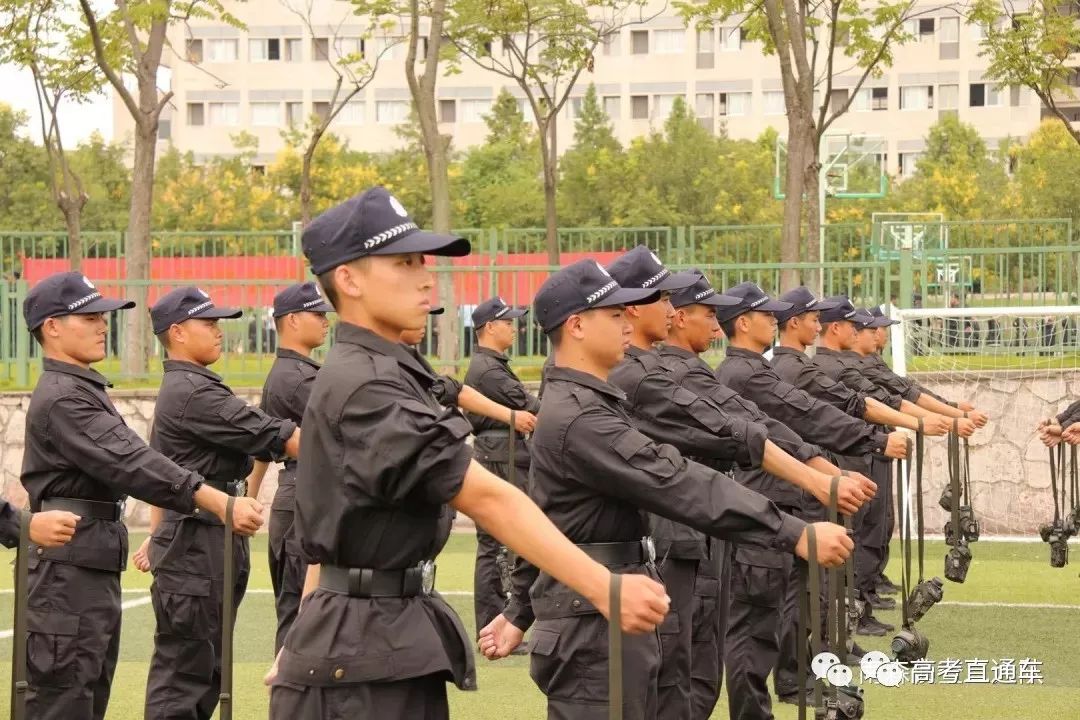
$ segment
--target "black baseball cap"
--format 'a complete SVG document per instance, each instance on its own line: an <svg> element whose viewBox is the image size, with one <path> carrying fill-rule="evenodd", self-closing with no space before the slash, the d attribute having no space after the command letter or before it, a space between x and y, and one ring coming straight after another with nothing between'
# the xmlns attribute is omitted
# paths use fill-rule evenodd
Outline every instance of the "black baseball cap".
<svg viewBox="0 0 1080 720"><path fill-rule="evenodd" d="M302 240L303 252L311 264L312 273L319 275L340 265L365 256L413 253L447 256L464 256L469 254L471 247L469 241L455 236L437 234L421 230L398 200L383 187L374 187L326 211L314 219L303 232Z"/></svg>
<svg viewBox="0 0 1080 720"><path fill-rule="evenodd" d="M308 312L323 313L334 312L334 307L328 303L322 295L317 283L313 281L291 285L276 294L273 301L273 317L277 318L286 315L299 312Z"/></svg>
<svg viewBox="0 0 1080 720"><path fill-rule="evenodd" d="M29 330L37 330L48 318L79 314L94 314L134 308L136 304L132 301L117 299L105 298L90 280L82 273L73 271L56 273L45 278L28 291L23 304L23 314Z"/></svg>
<svg viewBox="0 0 1080 720"><path fill-rule="evenodd" d="M860 330L865 329L870 329L876 327L875 322L876 318L871 314L869 310L862 308L857 308L852 320L855 324L856 328Z"/></svg>
<svg viewBox="0 0 1080 720"><path fill-rule="evenodd" d="M826 301L836 304L828 310L823 310L819 316L819 320L823 323L843 321L849 321L856 322L856 309L846 296L840 295L826 298Z"/></svg>
<svg viewBox="0 0 1080 720"><path fill-rule="evenodd" d="M679 274L689 275L695 280L692 284L671 294L670 300L674 309L695 304L709 305L715 307L729 307L739 303L737 299L720 294L714 289L708 279L701 270L694 268Z"/></svg>
<svg viewBox="0 0 1080 720"><path fill-rule="evenodd" d="M501 297L497 296L484 301L475 308L471 315L474 327L478 329L487 323L496 320L508 320L521 317L528 313L528 308L515 308L506 304Z"/></svg>
<svg viewBox="0 0 1080 720"><path fill-rule="evenodd" d="M688 272L673 274L663 264L657 255L644 245L640 245L623 254L606 268L622 288L637 288L667 291L681 290L693 285L697 278Z"/></svg>
<svg viewBox="0 0 1080 720"><path fill-rule="evenodd" d="M234 308L217 307L206 292L196 287L190 286L174 289L160 298L150 309L153 331L155 335L163 333L173 325L178 324L190 319L234 319L242 316L242 310Z"/></svg>
<svg viewBox="0 0 1080 720"><path fill-rule="evenodd" d="M873 327L888 327L894 325L900 324L899 320L890 318L884 314L881 306L875 306L867 310L874 318L874 322Z"/></svg>
<svg viewBox="0 0 1080 720"><path fill-rule="evenodd" d="M583 259L556 272L544 282L534 299L534 311L544 333L549 333L562 325L571 315L598 308L626 305L648 304L659 300L660 292L653 288L624 288L594 259Z"/></svg>
<svg viewBox="0 0 1080 720"><path fill-rule="evenodd" d="M723 294L738 300L737 304L717 313L718 322L726 322L750 311L773 313L787 311L793 307L791 303L773 299L754 283L747 281L725 290Z"/></svg>
<svg viewBox="0 0 1080 720"><path fill-rule="evenodd" d="M839 300L827 298L819 300L806 286L801 286L781 295L778 300L789 303L793 306L787 310L774 312L777 321L782 324L791 318L806 313L814 311L824 311L832 309L839 304Z"/></svg>

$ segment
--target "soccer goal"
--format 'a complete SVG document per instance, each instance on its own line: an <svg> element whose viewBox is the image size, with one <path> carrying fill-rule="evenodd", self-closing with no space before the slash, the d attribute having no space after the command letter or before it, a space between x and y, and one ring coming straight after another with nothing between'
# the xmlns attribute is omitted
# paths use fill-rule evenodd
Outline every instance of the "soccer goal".
<svg viewBox="0 0 1080 720"><path fill-rule="evenodd" d="M1045 306L1041 307L1010 307L911 309L891 311L901 323L892 327L891 344L892 367L898 374L910 376L926 388L952 401L968 401L991 416L988 424L970 439L970 471L972 498L985 532L1001 535L1031 535L1052 516L1049 452L1035 432L1040 420L1056 415L1080 396L1080 306ZM932 440L927 442L926 474L927 528L941 528L947 518L935 502L948 476L946 443Z"/></svg>

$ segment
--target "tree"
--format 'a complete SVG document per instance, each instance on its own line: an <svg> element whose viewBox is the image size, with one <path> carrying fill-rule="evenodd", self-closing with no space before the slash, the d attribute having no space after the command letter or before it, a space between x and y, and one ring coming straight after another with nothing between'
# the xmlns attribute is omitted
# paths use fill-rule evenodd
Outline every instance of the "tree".
<svg viewBox="0 0 1080 720"><path fill-rule="evenodd" d="M702 28L741 15L741 31L746 39L762 41L766 53L777 55L788 120L787 161L784 182L785 199L781 243L782 262L819 261L818 242L803 243L804 210L808 239L820 237L819 173L821 168L820 147L822 137L847 110L867 79L891 64L893 48L911 37L903 27L908 21L939 10L942 6L917 5L917 1L860 3L853 0L762 0L749 8L740 0L684 0L676 3L686 20ZM833 78L855 68L860 74L844 100L833 101ZM795 270L781 272L781 289L788 289L801 282Z"/></svg>
<svg viewBox="0 0 1080 720"><path fill-rule="evenodd" d="M81 214L89 198L81 177L74 169L64 145L58 115L61 104L67 102L84 103L100 91L101 80L93 60L74 49L72 40L76 35L76 28L64 18L64 13L56 0L0 0L0 62L9 62L28 70L33 78L39 110L41 139L49 162L49 183L53 201L63 217L68 237L67 252L71 269L81 269L83 254L81 230Z"/></svg>
<svg viewBox="0 0 1080 720"><path fill-rule="evenodd" d="M1014 180L1019 201L1024 215L1034 218L1072 218L1074 228L1080 221L1080 206L1077 202L1080 192L1080 149L1069 131L1059 121L1047 119L1027 140L1023 145L1013 148L1016 161Z"/></svg>
<svg viewBox="0 0 1080 720"><path fill-rule="evenodd" d="M37 230L51 227L56 223L57 213L49 201L49 165L43 149L24 136L22 131L30 120L25 112L13 110L9 105L0 102L0 228L15 230ZM12 258L3 258L0 263L6 266Z"/></svg>
<svg viewBox="0 0 1080 720"><path fill-rule="evenodd" d="M465 222L472 227L530 227L540 223L543 217L543 189L539 181L541 170L535 133L524 119L515 99L504 89L497 97L489 114L484 118L489 130L485 143L470 150L462 165L460 196L465 205Z"/></svg>
<svg viewBox="0 0 1080 720"><path fill-rule="evenodd" d="M320 58L335 77L334 87L323 111L315 113L308 119L303 131L295 130L289 135L299 134L304 138L299 192L301 222L306 227L312 219L311 175L313 162L318 146L336 117L372 82L378 69L379 61L401 39L391 37L372 24L362 38L343 36L341 28L354 12L348 9L334 25L329 25L331 32L327 38L324 57ZM317 12L321 14L325 11L321 7L317 10L315 0L279 0L284 7L298 17L312 37L320 37L324 30L316 30L313 18ZM378 40L380 48L373 53L368 46Z"/></svg>
<svg viewBox="0 0 1080 720"><path fill-rule="evenodd" d="M560 159L559 204L559 216L574 226L598 225L607 226L620 223L616 199L623 191L625 185L624 166L627 157L614 133L611 121L601 105L594 85L590 85L582 101L580 112L575 121L574 145L565 151Z"/></svg>
<svg viewBox="0 0 1080 720"><path fill-rule="evenodd" d="M239 28L242 24L225 9L222 0L116 0L116 8L102 17L89 0L78 0L87 32L76 44L76 48L85 47L125 107L135 124L131 197L125 249L128 278L134 282L127 292L140 307L146 307L147 286L144 282L150 279L150 240L155 160L160 115L173 97L172 90L161 91L157 84L170 25L196 17L216 19ZM150 351L146 312L125 313L127 332L121 366L126 373L144 374ZM129 89L122 76L133 77L135 89Z"/></svg>
<svg viewBox="0 0 1080 720"><path fill-rule="evenodd" d="M557 230L557 116L570 95L581 73L592 68L596 46L628 25L646 21L642 14L648 0L506 0L496 3L485 0L456 0L450 10L447 35L459 52L476 64L514 82L522 92L536 126L543 173L546 243L550 264L557 265L559 261Z"/></svg>

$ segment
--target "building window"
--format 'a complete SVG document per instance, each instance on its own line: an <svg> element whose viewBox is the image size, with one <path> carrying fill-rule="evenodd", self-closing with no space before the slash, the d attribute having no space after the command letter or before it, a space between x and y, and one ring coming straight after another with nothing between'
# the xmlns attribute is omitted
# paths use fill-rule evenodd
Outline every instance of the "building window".
<svg viewBox="0 0 1080 720"><path fill-rule="evenodd" d="M601 48L601 54L605 56L618 56L621 52L621 37L619 33L613 33L605 36L600 40Z"/></svg>
<svg viewBox="0 0 1080 720"><path fill-rule="evenodd" d="M876 111L888 111L888 88L886 87L871 88L871 110Z"/></svg>
<svg viewBox="0 0 1080 720"><path fill-rule="evenodd" d="M281 104L277 102L253 102L250 107L251 109L251 125L259 127L280 127L282 123L281 120Z"/></svg>
<svg viewBox="0 0 1080 720"><path fill-rule="evenodd" d="M985 83L974 83L969 86L969 107L993 107L1000 106L1004 104L1002 95L997 88L991 84Z"/></svg>
<svg viewBox="0 0 1080 720"><path fill-rule="evenodd" d="M584 98L578 97L569 98L566 104L567 112L568 119L575 119L580 116Z"/></svg>
<svg viewBox="0 0 1080 720"><path fill-rule="evenodd" d="M333 43L334 51L337 57L334 59L356 56L362 56L364 53L364 39L357 37L340 37L334 39Z"/></svg>
<svg viewBox="0 0 1080 720"><path fill-rule="evenodd" d="M304 123L304 111L302 102L288 102L285 104L286 116L286 122L290 128L301 127Z"/></svg>
<svg viewBox="0 0 1080 720"><path fill-rule="evenodd" d="M285 41L285 60L288 62L303 62L303 41L299 38L287 38Z"/></svg>
<svg viewBox="0 0 1080 720"><path fill-rule="evenodd" d="M208 103L208 115L209 125L219 127L231 127L239 125L239 103Z"/></svg>
<svg viewBox="0 0 1080 720"><path fill-rule="evenodd" d="M188 62L197 63L202 62L203 58L203 41L200 39L187 39L186 44L186 54Z"/></svg>
<svg viewBox="0 0 1080 720"><path fill-rule="evenodd" d="M323 37L319 37L312 40L312 58L316 61L327 61L329 58L329 38Z"/></svg>
<svg viewBox="0 0 1080 720"><path fill-rule="evenodd" d="M959 86L954 84L952 85L940 85L938 88L938 108L944 110L954 110L958 108L959 98Z"/></svg>
<svg viewBox="0 0 1080 720"><path fill-rule="evenodd" d="M901 177L906 178L912 177L916 171L917 164L922 155L922 152L910 152L906 153L899 153L899 172Z"/></svg>
<svg viewBox="0 0 1080 720"><path fill-rule="evenodd" d="M444 123L456 123L456 100L452 99L439 99L439 122Z"/></svg>
<svg viewBox="0 0 1080 720"><path fill-rule="evenodd" d="M492 103L491 99L462 99L460 102L460 108L461 122L466 123L483 123L486 115L490 112Z"/></svg>
<svg viewBox="0 0 1080 720"><path fill-rule="evenodd" d="M723 48L726 51L733 52L741 49L742 41L742 30L739 26L732 28L721 28Z"/></svg>
<svg viewBox="0 0 1080 720"><path fill-rule="evenodd" d="M960 19L957 17L947 17L940 20L940 43L959 43L959 35Z"/></svg>
<svg viewBox="0 0 1080 720"><path fill-rule="evenodd" d="M238 58L238 41L234 39L209 39L204 42L206 59L208 62L215 63L235 62Z"/></svg>
<svg viewBox="0 0 1080 720"><path fill-rule="evenodd" d="M380 124L399 124L407 121L409 113L409 104L405 101L396 100L392 101L376 101L376 121ZM463 101L463 105L467 101Z"/></svg>
<svg viewBox="0 0 1080 720"><path fill-rule="evenodd" d="M902 86L900 89L900 110L923 110L932 109L934 105L933 100L933 86Z"/></svg>
<svg viewBox="0 0 1080 720"><path fill-rule="evenodd" d="M848 89L840 88L842 89L834 89L830 91L829 106L831 113L839 113L848 101L849 93ZM850 109L854 110L854 100Z"/></svg>
<svg viewBox="0 0 1080 720"><path fill-rule="evenodd" d="M644 30L633 30L631 33L631 53L637 55L644 54L648 54L649 50L649 42L648 31Z"/></svg>
<svg viewBox="0 0 1080 720"><path fill-rule="evenodd" d="M167 140L171 139L171 120L167 119L159 119L158 136L158 140Z"/></svg>
<svg viewBox="0 0 1080 720"><path fill-rule="evenodd" d="M205 125L205 106L201 103L187 103L187 124L190 126L201 126Z"/></svg>
<svg viewBox="0 0 1080 720"><path fill-rule="evenodd" d="M696 33L697 52L696 57L696 67L699 69L713 69L715 66L715 38L713 30L711 29L698 29Z"/></svg>
<svg viewBox="0 0 1080 720"><path fill-rule="evenodd" d="M611 96L603 96L603 105L604 111L610 119L617 120L621 119L621 97L616 95Z"/></svg>
<svg viewBox="0 0 1080 720"><path fill-rule="evenodd" d="M655 30L653 39L655 47L655 54L682 54L685 50L685 30Z"/></svg>
<svg viewBox="0 0 1080 720"><path fill-rule="evenodd" d="M699 93L695 95L695 115L699 118L710 118L714 117L715 111L715 96L711 93Z"/></svg>
<svg viewBox="0 0 1080 720"><path fill-rule="evenodd" d="M407 46L402 37L397 36L379 38L376 42L376 51L382 60L396 60L403 59L407 51Z"/></svg>
<svg viewBox="0 0 1080 720"><path fill-rule="evenodd" d="M330 102L320 101L313 103L313 114L320 122L324 122L328 117L330 113Z"/></svg>
<svg viewBox="0 0 1080 720"><path fill-rule="evenodd" d="M653 100L652 119L661 121L665 120L670 116L674 106L675 100L681 96L673 94L666 94L662 95L657 95L653 96Z"/></svg>
<svg viewBox="0 0 1080 720"><path fill-rule="evenodd" d="M281 40L276 38L249 39L249 60L252 62L257 62L276 61L281 60Z"/></svg>
<svg viewBox="0 0 1080 720"><path fill-rule="evenodd" d="M784 93L781 91L767 91L763 93L763 113L766 115L782 115L786 113L786 109L784 99Z"/></svg>
<svg viewBox="0 0 1080 720"><path fill-rule="evenodd" d="M750 114L751 98L751 93L747 92L736 92L734 93L725 93L720 95L720 115L731 117L734 116L744 116Z"/></svg>
<svg viewBox="0 0 1080 720"><path fill-rule="evenodd" d="M922 40L932 39L935 32L935 18L920 18L918 21L918 35L921 41Z"/></svg>
<svg viewBox="0 0 1080 720"><path fill-rule="evenodd" d="M364 124L365 116L365 105L363 101L354 100L345 104L337 116L336 120L340 125L347 126L359 126Z"/></svg>
<svg viewBox="0 0 1080 720"><path fill-rule="evenodd" d="M640 120L645 120L649 119L649 97L646 95L631 95L631 119Z"/></svg>
<svg viewBox="0 0 1080 720"><path fill-rule="evenodd" d="M526 98L517 98L517 105L522 117L526 123L533 124L537 121L531 105Z"/></svg>

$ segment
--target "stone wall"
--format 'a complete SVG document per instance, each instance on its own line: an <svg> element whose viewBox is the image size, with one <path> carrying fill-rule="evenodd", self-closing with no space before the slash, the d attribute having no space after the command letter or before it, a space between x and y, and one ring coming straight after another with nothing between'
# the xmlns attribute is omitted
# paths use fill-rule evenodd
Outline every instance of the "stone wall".
<svg viewBox="0 0 1080 720"><path fill-rule="evenodd" d="M969 446L974 505L986 533L1030 533L1052 516L1048 454L1033 430L1039 419L1056 414L1080 395L1080 370L1041 375L1038 379L1018 377L1017 373L996 373L981 375L923 375L918 378L930 388L949 398L974 398L976 405L992 414L988 426L974 436ZM0 393L0 463L3 469L0 486L3 496L20 507L25 501L25 494L19 482L29 393ZM928 532L939 532L946 518L936 503L941 490L948 481L946 439L928 439L924 481ZM130 426L144 439L153 417L155 391L113 391L114 403ZM129 502L128 523L135 527L146 524L148 513L143 503ZM269 469L259 497L268 506L276 487L277 467ZM258 390L237 391L246 401L258 403Z"/></svg>

